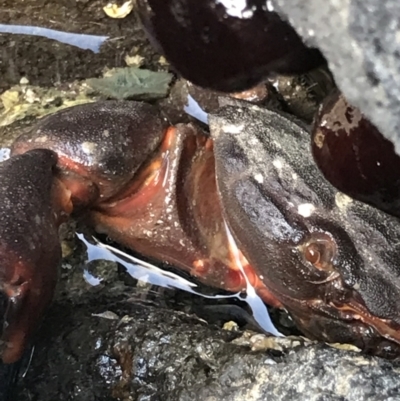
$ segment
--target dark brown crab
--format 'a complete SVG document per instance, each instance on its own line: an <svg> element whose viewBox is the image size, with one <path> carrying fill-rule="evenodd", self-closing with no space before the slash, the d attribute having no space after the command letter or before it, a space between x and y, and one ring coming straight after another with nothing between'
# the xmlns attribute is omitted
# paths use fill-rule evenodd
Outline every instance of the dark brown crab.
<svg viewBox="0 0 400 401"><path fill-rule="evenodd" d="M347 342L377 354L396 355L400 350L399 257L400 231L398 221L372 207L346 197L326 182L313 162L309 146L309 134L296 122L278 113L253 106L227 106L210 116L211 138L193 125L168 126L154 107L144 103L108 101L74 107L45 118L14 143L11 158L0 166L0 244L3 258L0 268L1 289L7 295L9 307L5 315L2 358L7 363L17 360L53 293L60 251L56 233L59 223L72 213L82 216L99 231L104 232L117 241L150 257L173 264L195 275L207 284L234 291L246 289L246 280L237 264L244 265L247 277L265 302L287 308L301 330L311 337L331 342ZM229 238L226 227L230 229L238 247Z"/></svg>

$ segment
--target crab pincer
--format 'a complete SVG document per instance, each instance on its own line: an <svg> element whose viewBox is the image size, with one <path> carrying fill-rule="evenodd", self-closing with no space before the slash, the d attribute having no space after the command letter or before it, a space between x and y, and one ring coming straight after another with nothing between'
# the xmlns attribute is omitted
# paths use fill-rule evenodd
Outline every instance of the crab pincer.
<svg viewBox="0 0 400 401"><path fill-rule="evenodd" d="M130 180L137 166L147 157L147 149L157 145L163 134L161 127L151 131L140 116L147 105L141 104L130 109L129 102L121 108L111 102L95 107L81 106L73 112L69 109L42 119L26 134L21 136L13 145L10 159L0 164L0 248L2 258L0 264L0 288L2 295L3 330L1 337L1 356L4 363L12 363L19 359L29 338L34 332L53 297L58 275L58 268L61 258L61 249L58 237L58 226L72 214L84 213L88 206L100 199L106 199ZM134 140L145 153L126 151L133 146ZM92 128L93 122L97 122L96 128L103 128L99 131ZM144 123L141 130L136 130L137 124ZM110 144L109 137L116 141ZM143 133L141 138L137 132ZM115 147L120 151L115 153Z"/></svg>
<svg viewBox="0 0 400 401"><path fill-rule="evenodd" d="M0 199L0 288L5 298L2 305L3 327L1 337L1 355L4 363L12 363L19 359L29 338L32 334L51 300L57 280L57 267L61 259L61 250L58 238L58 226L71 211L70 193L60 181L54 178L53 171L57 162L57 154L48 150L32 150L22 155L14 157L0 164L0 180L1 184Z"/></svg>

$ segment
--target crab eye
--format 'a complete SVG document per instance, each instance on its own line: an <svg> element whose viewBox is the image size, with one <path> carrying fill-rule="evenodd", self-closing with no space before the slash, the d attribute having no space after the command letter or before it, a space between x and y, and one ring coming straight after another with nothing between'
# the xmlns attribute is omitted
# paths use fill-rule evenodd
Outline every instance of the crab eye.
<svg viewBox="0 0 400 401"><path fill-rule="evenodd" d="M334 270L333 262L337 254L337 246L335 240L326 233L313 233L311 237L301 247L302 254L306 261L312 264L316 268L322 270Z"/></svg>

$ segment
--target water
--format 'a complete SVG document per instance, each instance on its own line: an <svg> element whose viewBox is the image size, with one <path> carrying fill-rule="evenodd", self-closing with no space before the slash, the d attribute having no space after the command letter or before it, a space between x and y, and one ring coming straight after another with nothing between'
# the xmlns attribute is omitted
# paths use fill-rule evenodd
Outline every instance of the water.
<svg viewBox="0 0 400 401"><path fill-rule="evenodd" d="M28 35L39 36L58 41L59 42L77 47L86 50L90 50L95 53L98 53L102 44L110 37L106 36L94 35L66 32L36 26L12 25L0 24L0 33L4 33L24 35Z"/></svg>
<svg viewBox="0 0 400 401"><path fill-rule="evenodd" d="M87 253L88 257L87 262L98 260L106 260L116 262L125 267L129 275L138 280L165 288L174 288L197 294L193 289L197 285L172 272L165 271L154 265L141 260L118 249L109 245L105 244L94 238L95 244L93 244L87 241L83 234L77 233L78 238L84 243L87 249ZM87 277L88 272L84 272L85 276Z"/></svg>
<svg viewBox="0 0 400 401"><path fill-rule="evenodd" d="M8 148L0 148L0 162L7 160L10 156L10 149Z"/></svg>
<svg viewBox="0 0 400 401"><path fill-rule="evenodd" d="M118 249L109 245L103 243L93 237L95 244L90 243L82 234L77 233L78 238L86 245L88 258L87 262L98 260L107 260L119 263L124 266L129 275L138 280L165 288L176 289L182 290L208 299L218 299L235 298L247 302L252 310L254 319L263 330L276 336L283 336L275 327L271 321L267 307L256 293L246 277L247 287L245 296L242 292L229 295L208 295L196 290L196 284L172 272L165 271L154 265L141 260ZM89 284L96 285L100 283L99 279L95 278L85 268L84 275L85 279ZM242 272L244 273L243 267Z"/></svg>
<svg viewBox="0 0 400 401"><path fill-rule="evenodd" d="M236 243L226 223L225 222L225 227L229 242L231 251L234 253L235 263L239 268L244 276L246 283L246 296L244 299L248 304L252 310L254 318L261 327L266 331L276 336L283 336L276 328L272 322L267 308L263 301L257 294L254 287L250 283L243 266L241 260Z"/></svg>
<svg viewBox="0 0 400 401"><path fill-rule="evenodd" d="M102 279L99 278L94 276L86 267L83 272L83 276L86 283L94 287L99 285L102 283Z"/></svg>
<svg viewBox="0 0 400 401"><path fill-rule="evenodd" d="M188 95L187 101L187 105L184 106L184 110L187 114L208 125L208 113L207 113L203 110L195 99L190 95Z"/></svg>

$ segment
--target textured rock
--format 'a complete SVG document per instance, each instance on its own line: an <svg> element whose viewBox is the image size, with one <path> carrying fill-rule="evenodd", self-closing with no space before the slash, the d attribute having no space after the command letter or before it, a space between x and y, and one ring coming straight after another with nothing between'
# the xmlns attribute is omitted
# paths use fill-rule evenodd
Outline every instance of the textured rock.
<svg viewBox="0 0 400 401"><path fill-rule="evenodd" d="M295 338L269 339L267 350L250 351L251 337L242 338L240 333L221 330L185 313L166 310L121 300L121 296L112 296L106 291L86 294L73 302L61 303L54 305L43 326L28 373L20 383L19 400L49 400L99 401L123 400L204 401L241 400L258 401L267 400L328 401L397 400L400 389L400 364L332 348L322 344L314 344Z"/></svg>
<svg viewBox="0 0 400 401"><path fill-rule="evenodd" d="M333 0L321 2L320 0L272 0L272 6L288 19L297 31L310 45L318 47L328 60L330 68L334 75L338 85L351 103L359 107L385 135L395 143L397 152L400 153L400 3L396 0Z"/></svg>

